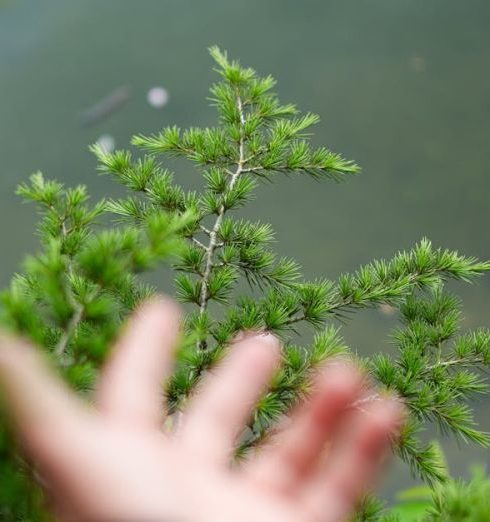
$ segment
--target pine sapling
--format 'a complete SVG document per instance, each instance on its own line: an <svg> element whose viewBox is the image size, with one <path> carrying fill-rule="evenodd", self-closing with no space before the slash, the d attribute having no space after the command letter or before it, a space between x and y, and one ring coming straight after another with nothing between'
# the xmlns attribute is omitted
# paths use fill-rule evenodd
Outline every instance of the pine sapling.
<svg viewBox="0 0 490 522"><path fill-rule="evenodd" d="M293 104L282 104L273 91L275 81L228 59L227 54L214 47L210 51L220 80L211 87L211 100L219 115L216 127L180 129L172 125L151 136L136 135L132 140L136 151L120 150L111 153L93 145L101 173L110 175L127 189L126 198L108 199L91 206L84 187L68 188L37 173L17 191L23 198L36 202L40 211L40 252L26 260L23 272L16 274L1 298L1 323L34 340L53 359L73 387L90 396L98 369L126 316L157 290L142 281L140 275L168 262L175 272L176 297L186 304L185 333L174 374L165 387L166 406L174 416L181 412L204 372L219 364L234 337L242 330L262 330L274 333L283 340L283 365L258 404L237 446L236 459L242 459L273 435L275 425L309 391L312 373L332 357L340 354L355 358L383 388L397 393L407 404L410 416L399 441L394 442L394 451L433 488L447 478L436 446L423 443L417 434L428 424L435 424L442 434L450 433L460 439L488 447L490 436L478 429L468 400L488 391L482 370L490 366L490 332L484 329L460 333L460 302L443 288L446 280L470 281L490 270L490 264L433 246L427 239L387 261L377 260L337 279L304 280L299 265L290 257L279 257L273 250L274 233L270 225L237 217L235 211L251 201L262 181L274 182L289 172L318 180L342 181L359 173L359 166L325 147L312 147L309 129L320 120L316 114L300 113ZM384 304L398 308L401 326L391 333L392 352L361 359L341 340L339 319L358 311ZM22 461L5 433L1 437L1 472L13 485L1 498L0 511L5 520L45 520L34 471ZM199 191L186 191L174 182L173 174L162 162L165 158L178 157L193 163L203 182ZM360 520L376 520L375 500L369 500L359 513ZM315 336L308 346L301 342L300 325L310 326ZM100 223L102 215L114 218L109 229ZM240 289L243 279L250 285L248 293ZM371 394L364 401L377 401L378 394Z"/></svg>

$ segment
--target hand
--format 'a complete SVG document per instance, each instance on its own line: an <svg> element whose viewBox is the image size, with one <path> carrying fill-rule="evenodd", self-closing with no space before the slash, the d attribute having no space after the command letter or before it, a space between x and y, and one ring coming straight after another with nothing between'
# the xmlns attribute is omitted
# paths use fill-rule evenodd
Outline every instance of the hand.
<svg viewBox="0 0 490 522"><path fill-rule="evenodd" d="M371 484L402 418L402 410L397 400L388 397L369 404L361 411L351 406L366 392L364 379L357 370L345 363L330 365L318 374L312 397L293 412L291 423L280 431L277 441L258 452L241 467L230 467L230 461L237 439L253 408L280 362L280 346L276 338L266 334L248 336L233 345L229 355L217 369L206 376L191 400L178 429L166 434L162 428L162 379L170 375L179 326L179 312L174 302L166 300L148 302L134 316L101 373L95 408L89 406L67 388L45 363L39 352L23 340L3 335L0 339L0 382L8 407L26 451L45 482L58 519L65 522L329 522L345 520L351 513L360 497Z"/></svg>

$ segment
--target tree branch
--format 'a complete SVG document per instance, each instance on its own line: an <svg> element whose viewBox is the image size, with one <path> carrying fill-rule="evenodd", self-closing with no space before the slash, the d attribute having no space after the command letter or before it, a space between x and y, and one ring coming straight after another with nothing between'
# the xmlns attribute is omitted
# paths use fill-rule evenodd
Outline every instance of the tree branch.
<svg viewBox="0 0 490 522"><path fill-rule="evenodd" d="M67 289L66 295L68 300L74 311L55 348L54 352L58 357L62 357L66 350L67 346L83 317L84 309L83 305L82 305L75 300L70 289ZM66 216L60 219L62 239L64 239L68 236L69 232L66 227ZM68 274L72 274L72 260L69 255L68 258L67 270Z"/></svg>
<svg viewBox="0 0 490 522"><path fill-rule="evenodd" d="M217 238L224 215L226 211L225 206L222 204L220 208L214 225L209 234L209 243L207 247L206 264L202 282L200 298L200 314L203 314L206 310L209 297L209 282L213 266L213 259L215 250L218 246ZM245 140L243 130L245 122L245 117L241 98L239 94L237 96L237 107L240 115L241 133L239 144L239 157L236 169L231 176L227 189L232 190L238 178L244 171L245 158L244 154L245 148Z"/></svg>

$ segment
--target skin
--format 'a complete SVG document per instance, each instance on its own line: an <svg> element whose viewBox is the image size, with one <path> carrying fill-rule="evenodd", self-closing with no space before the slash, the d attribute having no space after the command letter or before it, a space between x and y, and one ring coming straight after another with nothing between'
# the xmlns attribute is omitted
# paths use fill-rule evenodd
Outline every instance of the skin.
<svg viewBox="0 0 490 522"><path fill-rule="evenodd" d="M269 334L247 334L234 343L222 364L206 375L192 398L177 429L165 432L162 428L162 381L171 375L175 348L179 335L180 310L170 299L160 299L146 304L132 317L101 373L95 404L90 406L68 389L35 348L25 341L5 334L0 334L0 385L9 411L27 456L42 478L57 519L64 522L337 522L347 519L361 496L371 487L402 421L403 412L398 399L385 397L360 409L351 406L366 394L366 380L356 368L344 362L336 361L318 372L310 399L293 410L289 423L278 430L275 440L253 455L241 466L230 466L230 459L238 436L281 361L280 343Z"/></svg>

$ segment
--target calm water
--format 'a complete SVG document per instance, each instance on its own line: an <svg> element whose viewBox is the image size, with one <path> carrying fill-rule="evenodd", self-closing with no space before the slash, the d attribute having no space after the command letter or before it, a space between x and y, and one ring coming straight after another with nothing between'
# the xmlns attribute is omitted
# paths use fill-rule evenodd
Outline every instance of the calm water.
<svg viewBox="0 0 490 522"><path fill-rule="evenodd" d="M37 247L32 232L36 217L32 207L22 205L13 194L16 185L36 169L70 184L86 183L94 197L118 193L112 181L95 175L95 163L86 147L104 134L110 134L122 148L135 132L152 132L167 124L204 125L214 122L214 114L204 100L213 77L206 48L215 42L263 73L271 73L278 79L280 96L322 116L315 140L356 159L363 167L363 175L343 185L321 184L293 177L263 189L247 214L272 222L277 232L279 252L297 257L309 277L338 275L376 257L387 257L427 235L438 245L490 259L489 219L490 183L488 156L490 133L490 3L484 1L326 0L215 0L201 1L47 0L0 0L0 234L1 242L0 285L5 285L25 254ZM349 343L362 353L390 349L385 337L394 320L375 311L357 315L344 331ZM490 277L472 287L456 286L465 303L465 326L490 325ZM115 89L124 85L132 92L129 101L112 116L91 127L80 127L80 114ZM469 461L488 461L488 451L465 448L463 452L452 442L446 445L454 473L464 473ZM146 103L146 92L154 85L163 85L171 95L168 105L158 111ZM187 187L197 184L196 173L189 167L176 177ZM408 482L407 471L399 468L389 490ZM489 430L488 402L479 406L479 421Z"/></svg>

